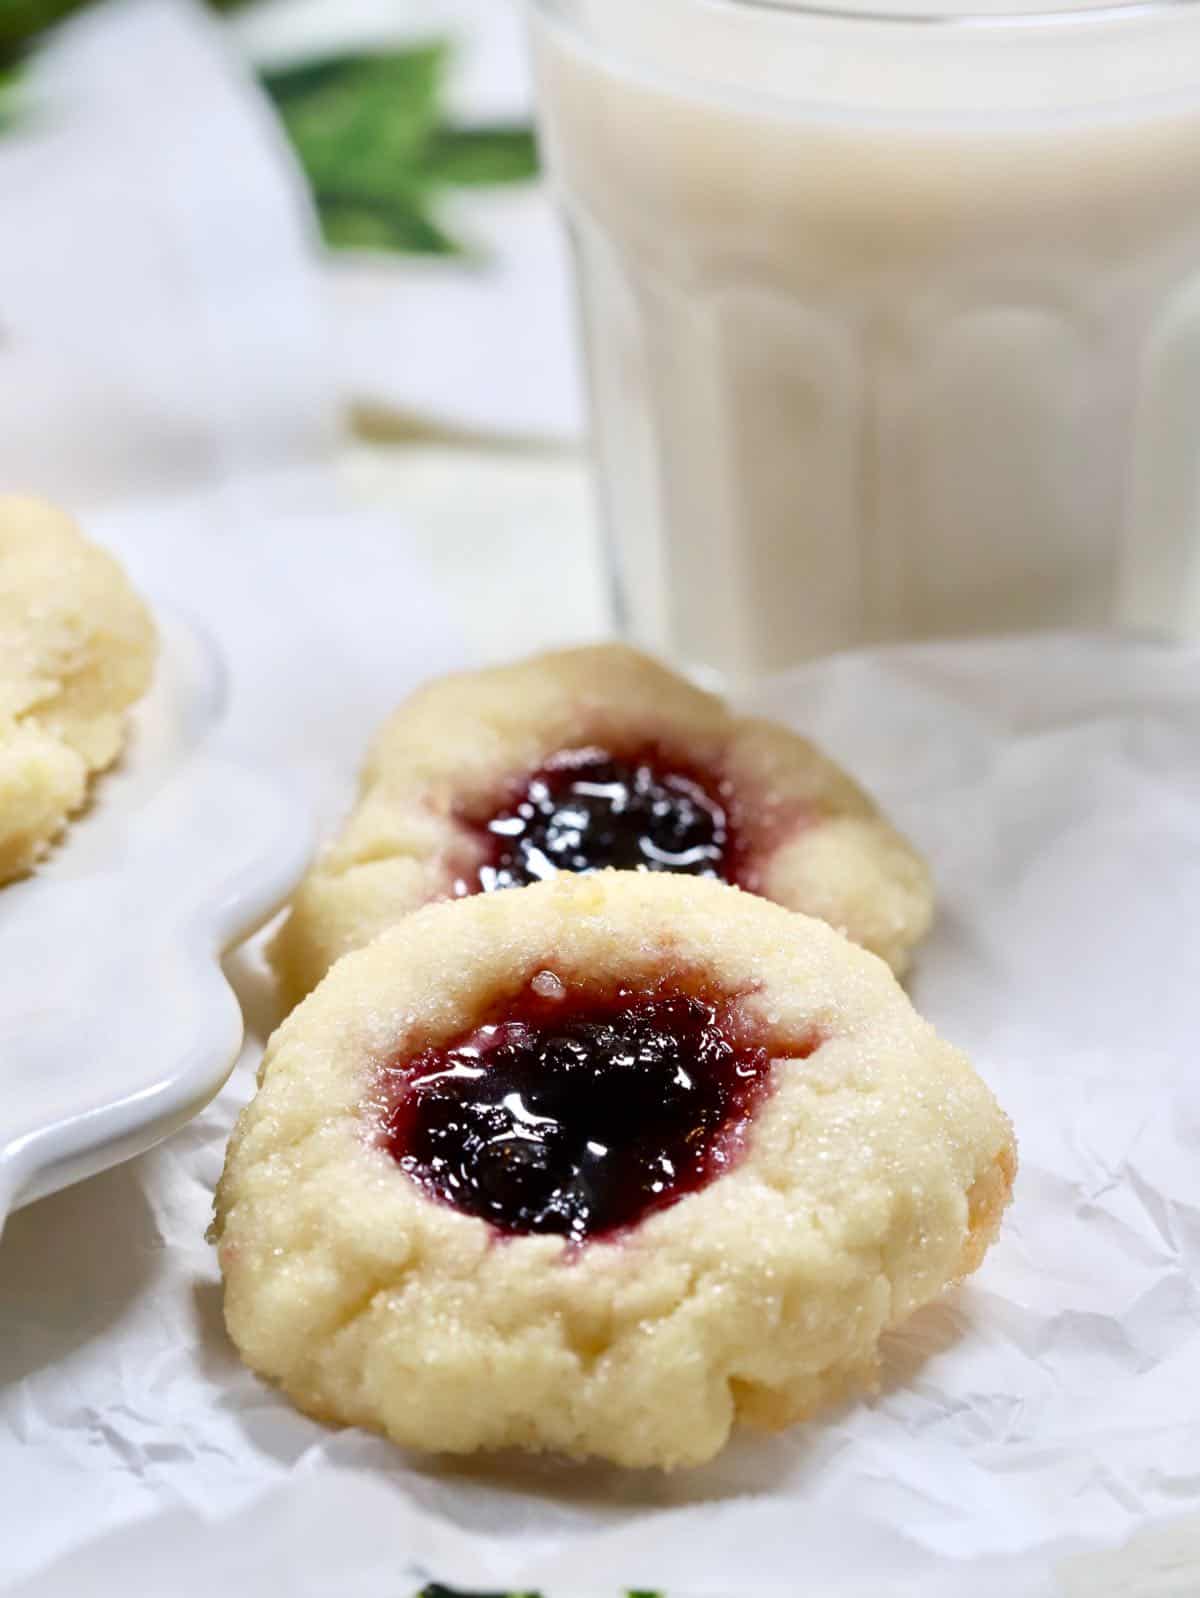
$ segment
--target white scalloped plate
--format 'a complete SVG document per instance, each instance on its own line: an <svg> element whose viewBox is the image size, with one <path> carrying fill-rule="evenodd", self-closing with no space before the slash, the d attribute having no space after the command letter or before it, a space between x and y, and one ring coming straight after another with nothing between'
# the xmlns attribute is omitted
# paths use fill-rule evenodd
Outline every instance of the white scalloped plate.
<svg viewBox="0 0 1200 1598"><path fill-rule="evenodd" d="M218 1091L237 1057L244 1033L240 1008L221 968L222 953L270 917L303 868L310 844L310 821L284 787L220 744L219 731L226 703L226 679L215 647L192 622L158 607L161 652L153 687L135 713L132 739L120 766L97 782L91 805L38 872L0 891L0 1226L7 1211L137 1154L179 1127Z"/></svg>

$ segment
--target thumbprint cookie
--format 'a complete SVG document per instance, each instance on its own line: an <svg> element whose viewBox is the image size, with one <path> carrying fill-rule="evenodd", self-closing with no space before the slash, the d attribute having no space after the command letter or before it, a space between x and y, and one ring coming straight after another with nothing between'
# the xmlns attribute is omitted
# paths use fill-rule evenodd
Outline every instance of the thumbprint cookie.
<svg viewBox="0 0 1200 1598"><path fill-rule="evenodd" d="M270 1040L255 1096L232 1136L214 1218L229 1332L247 1362L313 1417L377 1429L407 1448L459 1452L515 1446L666 1469L706 1461L722 1447L736 1421L778 1429L873 1381L881 1335L981 1263L1007 1204L1016 1163L1010 1124L966 1059L919 1017L887 966L825 925L718 881L678 874L600 871L424 907L337 964Z"/></svg>
<svg viewBox="0 0 1200 1598"><path fill-rule="evenodd" d="M927 867L855 782L807 740L781 725L737 715L723 702L627 646L603 645L545 655L516 665L438 679L396 710L377 736L362 773L359 799L341 834L318 858L299 887L272 955L290 999L310 990L335 961L428 901L486 893L573 873L610 868L713 878L823 919L903 972L932 918L932 894Z"/></svg>
<svg viewBox="0 0 1200 1598"><path fill-rule="evenodd" d="M151 678L156 646L152 621L115 559L86 540L69 517L39 501L0 496L0 883L31 870L87 799L90 777L115 762L124 741L126 711L144 692Z"/></svg>

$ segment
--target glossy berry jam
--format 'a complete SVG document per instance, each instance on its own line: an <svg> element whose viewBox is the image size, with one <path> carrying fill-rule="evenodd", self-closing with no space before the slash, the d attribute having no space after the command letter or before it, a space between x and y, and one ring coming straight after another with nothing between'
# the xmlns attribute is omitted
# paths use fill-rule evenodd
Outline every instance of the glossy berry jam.
<svg viewBox="0 0 1200 1598"><path fill-rule="evenodd" d="M714 1179L736 1159L747 1119L769 1083L769 1051L750 1040L733 1001L670 989L636 993L622 989L604 995L565 989L550 973L541 973L527 992L495 1019L455 1046L432 1050L385 1073L385 1146L409 1176L443 1200L509 1234L551 1233L582 1240L629 1226Z"/></svg>
<svg viewBox="0 0 1200 1598"><path fill-rule="evenodd" d="M606 868L676 872L732 880L734 841L726 806L718 796L719 785L650 749L624 760L599 749L567 751L528 779L521 793L500 813L481 824L487 854L471 891L520 886L556 875L559 871L581 872Z"/></svg>

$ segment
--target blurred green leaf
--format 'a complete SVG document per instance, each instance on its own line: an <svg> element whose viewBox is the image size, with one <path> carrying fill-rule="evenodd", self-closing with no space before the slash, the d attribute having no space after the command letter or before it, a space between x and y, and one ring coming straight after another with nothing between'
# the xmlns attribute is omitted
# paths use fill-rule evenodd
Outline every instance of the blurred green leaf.
<svg viewBox="0 0 1200 1598"><path fill-rule="evenodd" d="M442 128L435 131L429 141L426 152L426 169L433 181L449 184L486 186L527 180L536 176L539 168L536 142L531 128L518 126L495 126L466 128Z"/></svg>
<svg viewBox="0 0 1200 1598"><path fill-rule="evenodd" d="M334 57L302 66L264 74L262 81L275 102L315 189L325 189L331 182L340 190L376 195L402 174L411 174L419 165L421 153L437 124L439 95L447 52L444 42L378 55Z"/></svg>
<svg viewBox="0 0 1200 1598"><path fill-rule="evenodd" d="M334 249L382 250L395 252L449 256L459 254L461 248L415 203L398 198L389 204L364 204L318 193L316 198L324 240Z"/></svg>
<svg viewBox="0 0 1200 1598"><path fill-rule="evenodd" d="M4 131L16 120L19 86L19 71L16 67L0 68L0 132Z"/></svg>
<svg viewBox="0 0 1200 1598"><path fill-rule="evenodd" d="M371 248L441 255L464 253L461 247L436 221L438 192L446 187L503 184L527 180L538 172L536 146L531 129L510 124L466 129L446 123L441 106L450 42L439 39L403 50L368 54L343 54L264 73L261 80L275 104L311 186L327 244L335 248Z"/></svg>
<svg viewBox="0 0 1200 1598"><path fill-rule="evenodd" d="M312 189L325 240L332 248L381 250L443 256L465 254L464 247L444 230L437 218L439 195L449 187L473 188L527 181L539 171L536 144L531 128L510 123L465 128L451 124L443 114L442 101L451 42L440 38L398 51L342 53L261 73L261 82L275 106ZM0 0L0 133L14 120L13 50L77 7L82 0ZM216 9L230 9L246 0L208 0Z"/></svg>
<svg viewBox="0 0 1200 1598"><path fill-rule="evenodd" d="M436 97L449 48L448 40L437 38L420 45L392 51L338 53L281 67L265 69L259 75L272 97L283 103L297 104L341 98L353 102L364 84L379 83L406 99L431 101Z"/></svg>
<svg viewBox="0 0 1200 1598"><path fill-rule="evenodd" d="M45 30L73 11L79 9L87 0L0 0L0 60L10 60ZM209 0L209 4L219 10L230 10L246 0Z"/></svg>
<svg viewBox="0 0 1200 1598"><path fill-rule="evenodd" d="M0 58L8 58L44 30L76 8L82 0L0 0Z"/></svg>
<svg viewBox="0 0 1200 1598"><path fill-rule="evenodd" d="M541 1598L540 1594L527 1591L503 1593L467 1593L435 1583L422 1589L415 1598ZM657 1590L639 1589L627 1591L625 1598L666 1598L665 1594Z"/></svg>
<svg viewBox="0 0 1200 1598"><path fill-rule="evenodd" d="M541 1598L540 1594L527 1591L503 1593L467 1593L435 1583L423 1589L415 1598Z"/></svg>

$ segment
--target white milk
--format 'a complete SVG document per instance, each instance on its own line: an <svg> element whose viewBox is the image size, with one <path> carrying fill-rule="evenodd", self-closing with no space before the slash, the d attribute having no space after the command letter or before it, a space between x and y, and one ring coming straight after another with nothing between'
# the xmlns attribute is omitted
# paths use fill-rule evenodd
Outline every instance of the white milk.
<svg viewBox="0 0 1200 1598"><path fill-rule="evenodd" d="M966 23L817 15L748 0L540 0L534 30L546 143L572 226L590 365L601 488L629 629L640 641L737 678L833 647L886 639L1055 625L1190 628L1200 623L1200 0L1159 9Z"/></svg>

